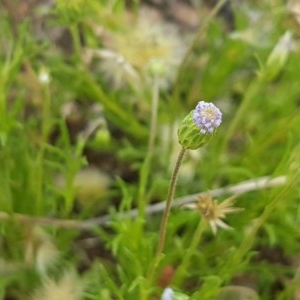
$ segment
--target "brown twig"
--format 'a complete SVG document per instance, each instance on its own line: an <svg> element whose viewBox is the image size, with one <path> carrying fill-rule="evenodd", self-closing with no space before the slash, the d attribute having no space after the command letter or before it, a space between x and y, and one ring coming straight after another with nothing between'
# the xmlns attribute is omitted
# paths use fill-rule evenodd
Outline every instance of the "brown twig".
<svg viewBox="0 0 300 300"><path fill-rule="evenodd" d="M114 218L110 215L105 215L100 217L83 220L60 219L47 217L38 217L17 213L11 214L1 211L0 212L0 221L14 221L27 224L58 227L67 229L86 230L90 230L98 226L107 224ZM212 197L218 197L227 194L241 194L252 191L281 186L287 182L286 176L281 176L273 178L268 176L241 182L238 184L222 188L211 190ZM175 199L172 204L172 207L179 207L185 204L193 203L197 197L202 196L207 192L192 194L187 196ZM146 215L152 215L164 211L166 203L164 202L153 204L148 206L146 210ZM120 218L133 218L137 216L137 208L117 216Z"/></svg>

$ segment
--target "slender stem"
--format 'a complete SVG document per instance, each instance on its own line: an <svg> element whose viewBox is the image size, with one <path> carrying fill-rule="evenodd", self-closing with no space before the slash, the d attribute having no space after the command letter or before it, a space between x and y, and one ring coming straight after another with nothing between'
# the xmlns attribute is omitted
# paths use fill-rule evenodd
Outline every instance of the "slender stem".
<svg viewBox="0 0 300 300"><path fill-rule="evenodd" d="M178 268L176 272L174 280L174 285L179 286L189 266L192 257L196 251L201 239L203 231L205 230L207 223L206 221L203 217L200 222L199 222L195 233L191 243L184 256L182 262Z"/></svg>
<svg viewBox="0 0 300 300"><path fill-rule="evenodd" d="M152 94L151 118L150 125L150 132L149 136L147 153L140 172L140 180L138 200L138 214L141 219L144 219L145 210L147 205L146 196L145 198L147 184L149 176L150 168L153 155L154 149L155 140L157 132L157 117L159 97L159 82L160 82L159 78L155 78L154 80Z"/></svg>
<svg viewBox="0 0 300 300"><path fill-rule="evenodd" d="M180 97L181 89L182 85L179 83L183 82L183 77L185 73L184 70L187 66L188 62L191 57L196 46L198 45L206 31L207 28L210 23L218 13L225 4L226 4L227 0L221 0L217 2L217 3L202 23L201 26L199 30L196 34L191 45L190 46L187 50L177 72L177 77L175 81L174 87L175 87L174 91L175 105L178 105L178 102Z"/></svg>
<svg viewBox="0 0 300 300"><path fill-rule="evenodd" d="M51 126L50 121L51 107L51 103L49 86L45 85L42 89L43 97L42 117L41 124L41 142L39 151L37 155L36 168L36 180L35 184L38 188L36 190L36 197L35 214L39 215L44 213L44 201L43 197L44 189L44 181L45 177L44 170L45 144L46 145L48 141L48 137Z"/></svg>
<svg viewBox="0 0 300 300"><path fill-rule="evenodd" d="M245 255L251 248L255 239L255 236L260 228L264 224L266 220L276 208L281 201L285 198L287 193L295 183L295 182L299 177L299 172L296 172L293 178L290 179L290 180L282 190L265 208L263 212L260 216L254 223L251 230L248 234L243 240L241 244L232 257L225 266L221 269L220 273L223 274L227 281L231 275L233 271L237 267L241 264L242 260ZM232 270L229 272L228 274L228 270Z"/></svg>
<svg viewBox="0 0 300 300"><path fill-rule="evenodd" d="M298 288L300 280L300 266L298 266L294 273L294 277L289 281L289 283L282 292L280 292L278 296L276 298L277 300L294 299L295 292L300 288Z"/></svg>
<svg viewBox="0 0 300 300"><path fill-rule="evenodd" d="M146 135L146 129L135 119L137 118L130 117L129 113L124 111L120 106L115 103L111 98L107 96L105 92L102 88L88 72L85 72L84 79L82 83L82 87L84 94L92 98L101 103L105 112L107 113L107 117L118 126L123 128L124 131L130 133L134 137L143 139Z"/></svg>
<svg viewBox="0 0 300 300"><path fill-rule="evenodd" d="M80 35L78 29L78 25L76 24L72 24L71 26L70 24L70 29L71 35L73 40L74 50L76 57L80 62L81 64L82 60L82 50L81 46Z"/></svg>
<svg viewBox="0 0 300 300"><path fill-rule="evenodd" d="M13 61L14 59L12 57L11 61L9 58L6 62L1 68L0 75L0 129L1 133L0 138L0 146L2 146L6 144L9 129L9 125L8 118L9 120L9 115L7 112L7 107L8 99L7 99L9 79L11 75L11 70L13 67Z"/></svg>
<svg viewBox="0 0 300 300"><path fill-rule="evenodd" d="M165 244L167 224L169 217L175 190L178 177L179 170L183 160L186 149L182 148L177 158L174 169L172 175L169 187L166 203L165 209L162 218L160 227L158 244L155 256L150 267L150 270L148 276L148 284L151 284L152 280L153 280L154 272L157 267L164 249Z"/></svg>
<svg viewBox="0 0 300 300"><path fill-rule="evenodd" d="M137 219L140 224L139 230L142 231L145 220L146 207L148 203L146 196L146 190L148 183L150 168L154 151L154 147L157 130L157 118L159 97L159 93L160 79L157 77L154 78L152 93L151 117L150 124L150 132L149 136L147 153L140 171L140 178L138 196L138 217ZM148 289L141 285L141 300L147 299L148 295Z"/></svg>
<svg viewBox="0 0 300 300"><path fill-rule="evenodd" d="M149 155L152 156L154 147L154 144L157 132L157 119L158 105L159 99L160 83L160 79L156 77L154 78L153 89L152 100L151 115L150 134L149 138L148 151Z"/></svg>
<svg viewBox="0 0 300 300"><path fill-rule="evenodd" d="M159 236L159 240L156 255L158 257L161 255L164 249L165 243L167 224L169 217L173 199L176 186L178 177L179 170L183 160L186 149L182 148L178 156L173 172L170 183L166 202L166 206L163 214L161 222Z"/></svg>
<svg viewBox="0 0 300 300"><path fill-rule="evenodd" d="M232 136L243 118L249 107L252 102L253 98L257 95L265 81L260 77L256 77L250 84L245 92L243 100L236 113L235 116L231 122L226 134L223 140L222 144L221 149L218 153L224 153L225 150L228 145L229 141Z"/></svg>

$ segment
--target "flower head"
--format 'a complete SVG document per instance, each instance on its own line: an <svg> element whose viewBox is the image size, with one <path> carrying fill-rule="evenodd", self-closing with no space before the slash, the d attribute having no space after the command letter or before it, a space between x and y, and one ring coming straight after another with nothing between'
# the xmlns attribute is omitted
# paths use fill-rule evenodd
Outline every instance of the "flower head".
<svg viewBox="0 0 300 300"><path fill-rule="evenodd" d="M50 80L51 80L49 72L45 69L41 69L38 75L38 79L40 83L40 84L45 85L49 84Z"/></svg>
<svg viewBox="0 0 300 300"><path fill-rule="evenodd" d="M123 86L124 82L134 82L138 85L141 84L141 80L140 76L135 68L120 54L112 50L106 49L95 50L91 49L86 49L85 52L87 63L91 63L93 57L100 58L102 62L100 67L103 72L105 79L111 83L115 87L119 87Z"/></svg>
<svg viewBox="0 0 300 300"><path fill-rule="evenodd" d="M218 128L222 121L222 114L220 110L212 103L208 103L204 101L199 101L195 109L193 110L185 117L180 126L178 132L179 143L186 149L196 149L201 147L207 144L210 140Z"/></svg>
<svg viewBox="0 0 300 300"><path fill-rule="evenodd" d="M223 220L225 219L227 214L239 212L243 210L242 208L232 207L235 202L235 196L230 197L220 203L212 198L211 193L207 193L206 195L198 197L198 203L185 205L185 207L197 210L209 223L212 230L216 235L218 227L227 230L232 228L226 224Z"/></svg>
<svg viewBox="0 0 300 300"><path fill-rule="evenodd" d="M161 297L161 300L172 300L174 295L174 291L169 287L165 288Z"/></svg>
<svg viewBox="0 0 300 300"><path fill-rule="evenodd" d="M150 15L142 15L133 26L132 22L128 27L122 23L122 29L114 32L104 31L106 37L103 41L105 49L101 50L102 54L97 51L93 51L88 55L92 54L91 58L96 57L101 57L101 69L104 75L115 88L119 88L129 83L136 88L140 88L142 84L148 82L153 83L153 78L159 78L160 84L160 88L168 88L175 79L175 74L185 52L186 47L182 40L180 35L176 28L170 25L168 27L165 23L153 21Z"/></svg>
<svg viewBox="0 0 300 300"><path fill-rule="evenodd" d="M42 286L40 287L33 293L32 300L41 300L39 299L48 300L55 300L59 299L70 300L76 300L83 299L84 284L71 269L71 271L67 270L58 281L52 278L45 278L42 283Z"/></svg>
<svg viewBox="0 0 300 300"><path fill-rule="evenodd" d="M180 292L174 291L172 288L168 287L166 288L165 288L161 297L161 300L186 300L190 298L186 295Z"/></svg>
<svg viewBox="0 0 300 300"><path fill-rule="evenodd" d="M46 276L48 272L55 266L56 266L60 258L60 253L49 234L45 232L42 228L38 227L34 227L29 233L26 240L25 253L25 261L30 265L34 265L38 273L42 276Z"/></svg>
<svg viewBox="0 0 300 300"><path fill-rule="evenodd" d="M216 128L221 124L222 120L222 114L220 110L212 103L208 103L203 101L199 101L193 113L193 119L196 124L200 129L201 134L209 133L213 133Z"/></svg>

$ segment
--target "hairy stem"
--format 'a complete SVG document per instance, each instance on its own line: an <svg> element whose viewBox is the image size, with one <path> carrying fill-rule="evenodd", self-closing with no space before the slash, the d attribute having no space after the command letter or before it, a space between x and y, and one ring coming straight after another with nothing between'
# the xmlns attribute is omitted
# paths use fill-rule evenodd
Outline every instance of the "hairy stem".
<svg viewBox="0 0 300 300"><path fill-rule="evenodd" d="M153 279L154 273L158 265L164 250L166 235L167 225L170 213L171 208L178 177L179 170L183 160L186 149L182 148L177 158L173 172L171 178L167 197L165 209L162 218L160 227L158 244L155 256L151 265L150 270L148 276L148 283L151 284Z"/></svg>
<svg viewBox="0 0 300 300"><path fill-rule="evenodd" d="M186 149L182 148L178 156L173 172L170 183L166 202L166 206L163 214L160 227L159 237L158 248L157 246L156 256L159 257L162 253L164 249L166 236L167 223L169 218L171 208L175 190L177 182L179 170L183 160Z"/></svg>

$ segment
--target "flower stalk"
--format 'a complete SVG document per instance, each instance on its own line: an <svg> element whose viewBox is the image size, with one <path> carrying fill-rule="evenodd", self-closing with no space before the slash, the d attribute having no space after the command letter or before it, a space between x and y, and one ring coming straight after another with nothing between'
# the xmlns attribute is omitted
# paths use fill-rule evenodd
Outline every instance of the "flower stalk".
<svg viewBox="0 0 300 300"><path fill-rule="evenodd" d="M160 78L156 76L153 83L152 98L151 114L150 129L150 133L148 143L148 147L146 156L141 169L140 176L140 184L138 196L139 201L138 202L138 214L141 220L144 220L145 209L148 201L146 199L146 189L148 182L151 164L154 151L155 141L157 133L157 116L159 99L160 87Z"/></svg>
<svg viewBox="0 0 300 300"><path fill-rule="evenodd" d="M185 153L189 149L197 149L206 145L211 139L217 130L222 121L222 113L214 104L203 101L199 101L195 109L190 112L183 120L178 130L178 138L179 142L182 147L177 158L170 182L167 196L166 205L162 218L159 232L159 236L157 250L149 271L148 278L148 284L152 283L154 272L158 265L163 253L165 245L167 226L178 177L180 167L183 161Z"/></svg>
<svg viewBox="0 0 300 300"><path fill-rule="evenodd" d="M182 148L178 155L176 163L172 174L167 196L166 205L162 218L160 226L158 244L156 251L156 253L151 266L150 269L148 276L148 283L151 284L153 279L155 269L156 269L162 256L165 245L167 225L174 196L176 186L180 167L184 158L185 152L186 154L186 149Z"/></svg>
<svg viewBox="0 0 300 300"><path fill-rule="evenodd" d="M164 249L165 242L166 236L167 223L169 218L172 202L173 199L178 177L179 170L183 160L186 149L182 148L179 154L174 168L169 187L168 194L166 202L166 208L165 208L161 222L159 234L159 240L157 249L156 253L156 257L160 257Z"/></svg>

